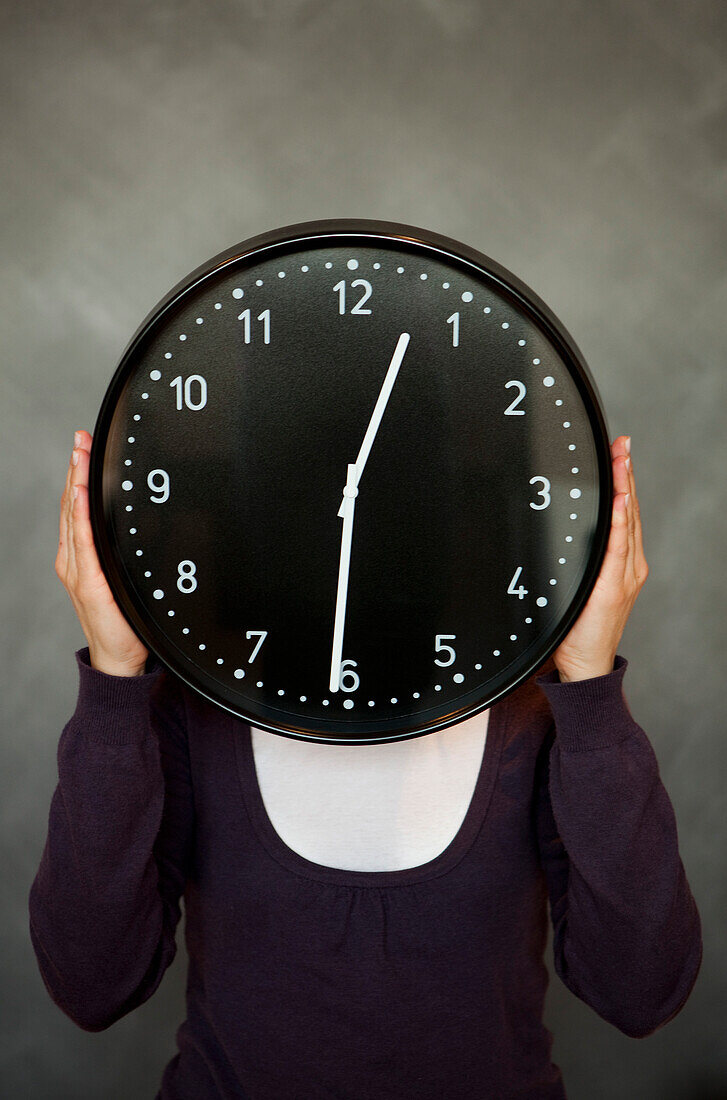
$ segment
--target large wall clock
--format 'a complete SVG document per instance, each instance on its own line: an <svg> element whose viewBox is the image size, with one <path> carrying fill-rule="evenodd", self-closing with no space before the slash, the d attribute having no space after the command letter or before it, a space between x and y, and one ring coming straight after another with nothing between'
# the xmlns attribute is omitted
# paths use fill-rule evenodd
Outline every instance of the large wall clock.
<svg viewBox="0 0 727 1100"><path fill-rule="evenodd" d="M255 726L287 736L327 743L377 743L424 735L472 715L507 695L547 660L576 619L597 579L609 536L613 493L608 428L594 381L574 340L542 300L504 267L462 243L414 226L358 219L305 222L255 236L213 258L180 281L146 317L128 344L104 398L94 431L90 473L91 520L100 561L119 606L146 646L196 693Z"/></svg>

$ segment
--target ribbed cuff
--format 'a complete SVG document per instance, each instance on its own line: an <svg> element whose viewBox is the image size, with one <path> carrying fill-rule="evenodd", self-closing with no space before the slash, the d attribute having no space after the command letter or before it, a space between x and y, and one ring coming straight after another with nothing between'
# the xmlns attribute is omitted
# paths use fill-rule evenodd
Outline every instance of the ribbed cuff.
<svg viewBox="0 0 727 1100"><path fill-rule="evenodd" d="M82 724L89 737L110 744L125 744L138 740L146 734L148 727L149 701L152 690L164 666L152 653L146 661L144 674L137 676L111 675L95 668L90 663L89 646L77 650L75 655L79 672L79 687L75 716Z"/></svg>
<svg viewBox="0 0 727 1100"><path fill-rule="evenodd" d="M623 692L623 678L629 662L622 656L616 655L611 673L578 681L561 682L557 668L535 679L545 693L554 717L557 739L561 748L568 752L608 747L616 744L634 732L638 727L629 710Z"/></svg>

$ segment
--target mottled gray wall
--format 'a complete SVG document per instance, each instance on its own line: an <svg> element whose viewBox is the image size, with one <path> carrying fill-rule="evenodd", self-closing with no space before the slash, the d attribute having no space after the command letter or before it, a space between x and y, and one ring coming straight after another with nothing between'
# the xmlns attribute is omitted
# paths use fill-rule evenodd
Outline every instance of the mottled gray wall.
<svg viewBox="0 0 727 1100"><path fill-rule="evenodd" d="M680 1017L646 1040L627 1039L569 993L552 971L545 1021L555 1034L554 1054L573 1100L711 1098L727 1096L724 793L727 757L724 608L726 351L727 17L722 0L507 0L208 0L3 2L1 34L2 432L2 594L3 652L1 797L2 827L2 1095L43 1099L153 1097L182 1017L185 961L181 952L152 1000L102 1034L78 1030L48 999L27 934L27 895L44 843L59 733L75 707L77 676L73 652L86 641L54 569L60 498L75 427L93 430L99 405L126 341L155 302L188 271L225 247L266 229L313 218L343 216L405 221L463 240L501 262L540 294L570 330L590 364L607 410L612 435L631 433L650 575L619 647L630 663L625 687L632 711L651 739L676 812L682 858L704 922L705 953L698 984Z"/></svg>

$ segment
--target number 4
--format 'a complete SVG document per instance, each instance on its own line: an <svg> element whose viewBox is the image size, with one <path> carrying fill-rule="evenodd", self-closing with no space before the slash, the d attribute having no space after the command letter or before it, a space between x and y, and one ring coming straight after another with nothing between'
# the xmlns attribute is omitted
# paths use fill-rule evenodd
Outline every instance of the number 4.
<svg viewBox="0 0 727 1100"><path fill-rule="evenodd" d="M516 595L521 599L525 597L528 593L528 590L521 585L517 588L514 587L522 571L522 566L518 566L511 580L507 590L508 594Z"/></svg>

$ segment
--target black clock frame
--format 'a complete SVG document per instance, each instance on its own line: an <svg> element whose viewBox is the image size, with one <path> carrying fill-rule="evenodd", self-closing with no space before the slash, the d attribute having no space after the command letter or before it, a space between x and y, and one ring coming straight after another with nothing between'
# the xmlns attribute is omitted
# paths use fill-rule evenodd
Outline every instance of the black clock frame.
<svg viewBox="0 0 727 1100"><path fill-rule="evenodd" d="M93 433L89 478L90 520L100 564L122 613L148 649L192 690L222 710L259 727L288 737L332 743L380 743L424 735L474 715L509 695L547 661L577 620L598 578L610 534L613 491L610 437L601 399L587 363L569 332L545 303L531 288L496 261L467 245L433 231L401 223L363 219L324 219L293 224L264 232L219 253L187 274L150 310L129 341L104 396ZM345 719L322 723L319 737L291 723L284 728L280 723L247 715L200 686L162 638L157 637L130 597L117 564L104 513L103 479L106 444L117 400L137 348L186 294L227 267L304 246L317 242L417 246L461 269L472 268L527 315L546 336L569 367L587 412L594 441L599 478L599 507L590 558L577 592L556 630L519 674L480 702L428 723L425 729L393 719L370 721L370 726L379 736L367 738L342 738L324 734L322 725L345 727Z"/></svg>

